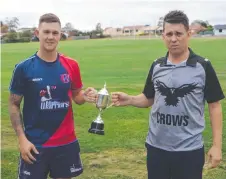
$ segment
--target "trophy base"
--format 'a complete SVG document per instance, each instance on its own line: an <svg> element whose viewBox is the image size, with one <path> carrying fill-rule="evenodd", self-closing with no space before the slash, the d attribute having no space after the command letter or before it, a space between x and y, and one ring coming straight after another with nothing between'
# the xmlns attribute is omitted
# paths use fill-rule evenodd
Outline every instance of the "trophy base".
<svg viewBox="0 0 226 179"><path fill-rule="evenodd" d="M101 135L104 135L104 123L100 123L92 122L91 127L88 131L90 133Z"/></svg>

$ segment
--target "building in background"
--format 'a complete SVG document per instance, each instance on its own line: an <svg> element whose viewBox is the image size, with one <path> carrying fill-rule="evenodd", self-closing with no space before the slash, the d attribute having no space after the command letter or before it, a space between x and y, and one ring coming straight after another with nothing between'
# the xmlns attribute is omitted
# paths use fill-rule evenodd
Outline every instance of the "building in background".
<svg viewBox="0 0 226 179"><path fill-rule="evenodd" d="M225 35L226 35L226 24L222 25L216 25L213 27L214 35L218 36Z"/></svg>

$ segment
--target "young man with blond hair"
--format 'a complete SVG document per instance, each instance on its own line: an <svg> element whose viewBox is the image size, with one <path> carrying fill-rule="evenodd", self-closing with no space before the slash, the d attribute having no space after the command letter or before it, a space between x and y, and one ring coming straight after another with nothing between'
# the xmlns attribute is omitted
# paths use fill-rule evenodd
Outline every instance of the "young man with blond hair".
<svg viewBox="0 0 226 179"><path fill-rule="evenodd" d="M41 16L39 22L39 26L35 33L39 40L40 45L39 50L30 57L16 65L12 77L10 85L9 108L10 118L14 129L18 138L20 155L18 179L46 179L49 174L51 178L58 179L69 179L79 175L83 172L83 168L80 157L80 149L78 139L75 132L74 121L72 106L72 101L79 105L88 102L95 102L96 89L89 88L82 90L83 86L79 66L77 61L71 58L57 52L57 46L61 36L61 21L56 15L48 13ZM20 103L24 97L23 116L20 111Z"/></svg>

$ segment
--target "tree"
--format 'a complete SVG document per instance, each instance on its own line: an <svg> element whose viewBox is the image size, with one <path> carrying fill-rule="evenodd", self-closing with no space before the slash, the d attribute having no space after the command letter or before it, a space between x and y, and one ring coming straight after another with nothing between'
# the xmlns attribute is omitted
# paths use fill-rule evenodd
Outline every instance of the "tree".
<svg viewBox="0 0 226 179"><path fill-rule="evenodd" d="M32 32L30 30L26 30L28 31L25 31L21 33L21 37L27 37L31 38L32 36Z"/></svg>
<svg viewBox="0 0 226 179"><path fill-rule="evenodd" d="M70 31L74 30L74 29L73 25L69 22L67 23L66 23L64 28L65 30L70 32Z"/></svg>
<svg viewBox="0 0 226 179"><path fill-rule="evenodd" d="M61 40L66 40L67 38L67 36L63 33L62 32Z"/></svg>
<svg viewBox="0 0 226 179"><path fill-rule="evenodd" d="M198 34L202 33L201 34L206 32L207 31L213 32L213 26L207 21L200 20L198 19L199 20L194 20L191 24L190 28L193 30L193 33L200 33Z"/></svg>
<svg viewBox="0 0 226 179"><path fill-rule="evenodd" d="M19 19L17 17L13 17L13 18L9 20L7 17L6 22L6 23L10 32L14 32L13 31L15 32L19 25Z"/></svg>
<svg viewBox="0 0 226 179"><path fill-rule="evenodd" d="M208 21L205 21L206 25L207 25L206 30L209 31L213 31L213 26L211 25L210 24Z"/></svg>
<svg viewBox="0 0 226 179"><path fill-rule="evenodd" d="M163 17L160 17L158 21L157 26L162 27L163 27L163 23L164 19Z"/></svg>
<svg viewBox="0 0 226 179"><path fill-rule="evenodd" d="M201 25L203 28L207 28L208 24L209 25L208 21L199 20L195 20L190 24L193 25Z"/></svg>
<svg viewBox="0 0 226 179"><path fill-rule="evenodd" d="M208 27L210 24L207 20L203 22L207 23L206 24Z"/></svg>
<svg viewBox="0 0 226 179"><path fill-rule="evenodd" d="M103 29L101 27L101 23L97 23L96 28L96 34L102 35L103 33Z"/></svg>
<svg viewBox="0 0 226 179"><path fill-rule="evenodd" d="M16 32L12 32L12 31L8 33L7 34L5 37L7 42L16 42L17 37L17 33Z"/></svg>
<svg viewBox="0 0 226 179"><path fill-rule="evenodd" d="M34 27L30 30L33 32L36 32L34 31L38 28Z"/></svg>
<svg viewBox="0 0 226 179"><path fill-rule="evenodd" d="M1 21L1 33L7 33L8 31L8 26L6 25Z"/></svg>

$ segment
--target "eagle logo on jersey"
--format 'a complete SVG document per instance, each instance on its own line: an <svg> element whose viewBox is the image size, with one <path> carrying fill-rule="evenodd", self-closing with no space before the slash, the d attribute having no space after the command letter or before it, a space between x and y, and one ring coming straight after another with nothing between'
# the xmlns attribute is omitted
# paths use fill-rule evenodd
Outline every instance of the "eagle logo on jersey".
<svg viewBox="0 0 226 179"><path fill-rule="evenodd" d="M179 97L183 97L194 92L195 87L196 89L197 84L191 83L193 84L185 84L177 88L173 88L167 87L164 83L157 80L156 82L156 86L157 90L161 93L162 96L166 96L164 100L167 107L168 106L177 106L179 102Z"/></svg>
<svg viewBox="0 0 226 179"><path fill-rule="evenodd" d="M69 74L62 74L61 73L60 78L63 83L69 83L70 81Z"/></svg>

